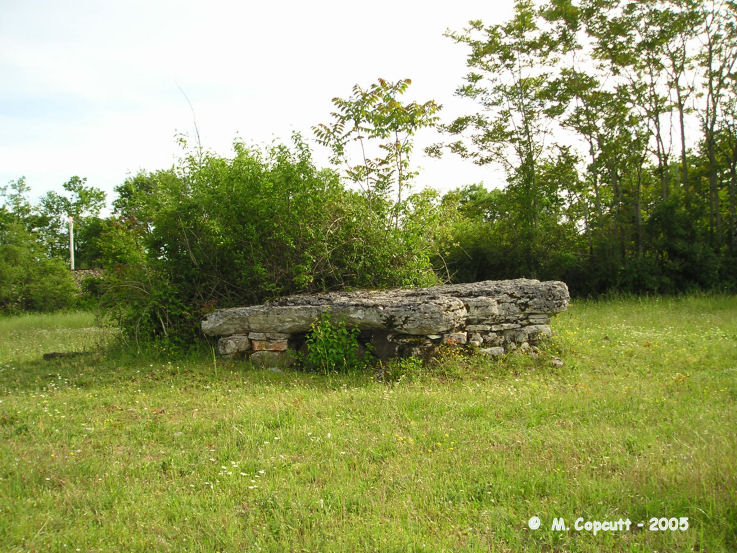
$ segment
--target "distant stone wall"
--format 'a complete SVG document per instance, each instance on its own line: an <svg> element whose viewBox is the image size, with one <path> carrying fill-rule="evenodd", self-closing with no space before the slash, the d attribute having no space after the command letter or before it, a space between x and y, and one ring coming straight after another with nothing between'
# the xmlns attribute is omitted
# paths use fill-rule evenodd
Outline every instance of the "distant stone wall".
<svg viewBox="0 0 737 553"><path fill-rule="evenodd" d="M294 352L304 347L306 334L324 311L329 310L333 320L344 320L347 326L360 329L359 340L364 344L371 344L376 355L383 360L396 356L427 356L440 344L460 345L472 344L488 355L499 355L519 347L525 349L532 347L542 338L550 336L550 317L567 309L569 301L568 287L562 282L519 279L502 281L489 281L427 288L378 291L336 292L285 297L263 305L225 309L210 313L202 322L202 330L208 336L220 336L218 351L221 356L233 358L249 357L254 363L267 366L287 366L294 360Z"/></svg>
<svg viewBox="0 0 737 553"><path fill-rule="evenodd" d="M78 269L71 272L74 279L76 285L79 290L83 289L82 288L82 281L87 278L101 278L103 273L101 269Z"/></svg>

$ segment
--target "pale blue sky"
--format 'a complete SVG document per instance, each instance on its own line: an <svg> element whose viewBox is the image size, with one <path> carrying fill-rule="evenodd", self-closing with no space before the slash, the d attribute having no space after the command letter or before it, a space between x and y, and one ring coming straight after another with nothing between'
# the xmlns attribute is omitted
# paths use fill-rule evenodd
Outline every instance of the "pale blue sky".
<svg viewBox="0 0 737 553"><path fill-rule="evenodd" d="M192 102L204 146L226 156L235 137L257 143L288 137L294 129L311 138L311 125L328 121L332 96L348 96L354 83L367 85L380 76L389 79L412 78L411 97L420 100L433 98L446 106L446 117L463 110L452 94L465 72L465 50L442 35L446 28L461 29L470 18L499 23L511 14L512 0L499 2L460 0L445 2L377 0L359 3L341 1L281 2L176 1L0 0L0 185L25 174L35 197L57 188L72 175L82 176L109 193L132 172L170 167L179 153L174 137L176 132L193 133L191 112L177 85L183 88ZM421 154L421 146L435 139L426 133L419 140L415 163L423 169L416 183L446 189L483 180L489 187L499 183L502 174L491 168L479 168L458 159L429 160ZM326 155L316 146L316 160L326 164Z"/></svg>

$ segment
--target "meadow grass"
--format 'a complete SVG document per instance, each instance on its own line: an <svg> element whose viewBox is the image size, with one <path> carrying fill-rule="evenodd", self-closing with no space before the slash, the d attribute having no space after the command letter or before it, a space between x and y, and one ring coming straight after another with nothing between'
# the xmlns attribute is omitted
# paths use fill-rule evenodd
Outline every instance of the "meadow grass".
<svg viewBox="0 0 737 553"><path fill-rule="evenodd" d="M109 343L109 337L115 333L114 329L102 328L96 325L96 318L94 314L82 311L66 311L53 313L30 313L9 317L0 317L0 363L7 361L19 362L36 360L43 352L86 351L100 350L105 343Z"/></svg>
<svg viewBox="0 0 737 553"><path fill-rule="evenodd" d="M88 313L0 318L0 552L142 551L470 551L609 552L736 551L737 543L737 297L693 296L689 297L578 301L553 321L554 337L537 357L514 353L498 361L453 353L422 370L412 363L394 367L387 383L368 374L324 375L256 370L244 363L215 360L207 353L169 360L149 354L137 356L104 349L111 332L94 328ZM572 529L578 516L588 520L632 519L631 531L596 534ZM689 517L687 531L649 531L651 517ZM96 350L91 356L43 362L42 352ZM570 531L551 531L553 517L563 517ZM531 516L541 517L543 527L534 531L527 527Z"/></svg>

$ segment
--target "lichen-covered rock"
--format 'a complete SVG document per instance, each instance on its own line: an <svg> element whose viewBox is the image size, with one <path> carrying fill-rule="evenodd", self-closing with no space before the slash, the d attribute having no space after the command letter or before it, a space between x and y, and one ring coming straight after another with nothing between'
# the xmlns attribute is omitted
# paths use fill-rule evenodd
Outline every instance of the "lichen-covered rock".
<svg viewBox="0 0 737 553"><path fill-rule="evenodd" d="M272 332L250 332L248 336L250 340L259 341L287 341L290 336L289 334Z"/></svg>
<svg viewBox="0 0 737 553"><path fill-rule="evenodd" d="M567 309L569 297L566 285L561 282L542 282L526 279L490 281L427 288L378 291L337 292L285 297L263 305L225 309L208 314L202 322L202 330L207 335L229 337L220 340L218 350L223 355L233 355L252 350L251 360L273 362L278 356L303 343L305 334L325 311L329 311L333 320L343 320L347 326L360 329L366 343L371 342L382 359L397 355L412 355L435 348L440 343L465 344L467 340L492 355L550 335L550 316Z"/></svg>
<svg viewBox="0 0 737 553"><path fill-rule="evenodd" d="M237 355L245 352L251 349L251 343L247 335L232 335L221 338L218 342L218 353L222 356L228 357Z"/></svg>
<svg viewBox="0 0 737 553"><path fill-rule="evenodd" d="M493 347L489 348L479 349L480 353L490 356L498 356L503 355L505 351L504 348L500 347Z"/></svg>
<svg viewBox="0 0 737 553"><path fill-rule="evenodd" d="M347 326L356 327L362 330L387 329L407 334L422 335L447 332L456 328L466 320L467 312L462 301L448 296L413 298L408 297L400 290L389 292L363 292L347 294L324 294L312 296L294 296L263 305L249 307L225 309L210 314L202 321L202 331L208 335L217 335L254 332L265 332L290 334L308 331L324 311L329 311L334 320L343 320Z"/></svg>
<svg viewBox="0 0 737 553"><path fill-rule="evenodd" d="M468 343L476 347L480 347L482 345L483 341L483 340L482 336L478 333L473 333L470 338L469 337Z"/></svg>

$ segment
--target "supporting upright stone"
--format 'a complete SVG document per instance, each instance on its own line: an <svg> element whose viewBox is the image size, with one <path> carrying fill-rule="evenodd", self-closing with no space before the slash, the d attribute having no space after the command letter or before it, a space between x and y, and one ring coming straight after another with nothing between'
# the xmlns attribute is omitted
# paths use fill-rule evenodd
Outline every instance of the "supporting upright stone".
<svg viewBox="0 0 737 553"><path fill-rule="evenodd" d="M218 353L224 357L234 357L244 353L251 349L251 344L248 336L242 335L232 335L221 338L218 342Z"/></svg>

